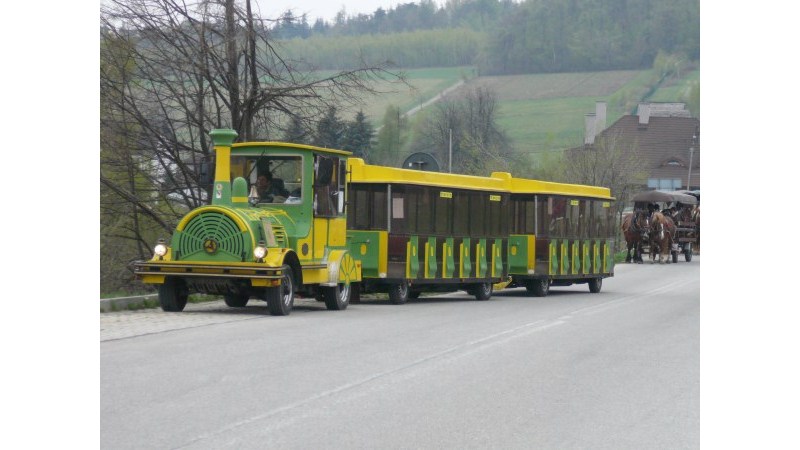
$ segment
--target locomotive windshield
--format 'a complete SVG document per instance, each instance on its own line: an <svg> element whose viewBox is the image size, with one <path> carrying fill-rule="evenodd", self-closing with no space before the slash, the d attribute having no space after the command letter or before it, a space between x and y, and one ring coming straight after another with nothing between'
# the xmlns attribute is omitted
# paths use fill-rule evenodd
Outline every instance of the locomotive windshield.
<svg viewBox="0 0 800 450"><path fill-rule="evenodd" d="M297 204L302 203L303 198L302 185L303 166L301 156L292 156L270 155L254 156L249 155L245 156L231 156L231 180L241 176L247 181L250 188L254 187L259 197L258 203L276 203Z"/></svg>

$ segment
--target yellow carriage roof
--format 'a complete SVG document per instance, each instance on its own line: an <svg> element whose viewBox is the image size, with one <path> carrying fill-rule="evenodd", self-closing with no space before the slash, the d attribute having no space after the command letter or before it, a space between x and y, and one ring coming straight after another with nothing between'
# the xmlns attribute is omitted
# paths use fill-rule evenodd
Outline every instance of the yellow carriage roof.
<svg viewBox="0 0 800 450"><path fill-rule="evenodd" d="M606 200L616 200L612 196L609 188L593 186L553 182L520 178L509 177L509 190L515 194L547 194L598 198ZM505 173L499 172L494 172L492 176L501 176Z"/></svg>
<svg viewBox="0 0 800 450"><path fill-rule="evenodd" d="M505 176L511 177L507 174L497 173L501 176L484 177L447 173L423 171L366 164L361 158L349 158L348 167L351 172L350 181L354 183L391 183L420 185L453 188L460 188L473 190L500 191L508 192L508 184Z"/></svg>

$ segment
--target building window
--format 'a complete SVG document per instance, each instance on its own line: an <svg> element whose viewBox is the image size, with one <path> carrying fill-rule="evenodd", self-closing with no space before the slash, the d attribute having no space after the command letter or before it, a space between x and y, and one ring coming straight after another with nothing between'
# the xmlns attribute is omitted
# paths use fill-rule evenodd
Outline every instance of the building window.
<svg viewBox="0 0 800 450"><path fill-rule="evenodd" d="M668 179L664 179L650 178L647 183L648 188L663 190L676 190L681 189L682 185L682 180L678 178Z"/></svg>

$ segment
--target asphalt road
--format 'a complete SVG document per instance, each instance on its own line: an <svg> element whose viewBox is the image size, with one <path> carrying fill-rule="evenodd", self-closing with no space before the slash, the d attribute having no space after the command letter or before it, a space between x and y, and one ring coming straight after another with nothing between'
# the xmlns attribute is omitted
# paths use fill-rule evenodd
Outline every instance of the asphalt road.
<svg viewBox="0 0 800 450"><path fill-rule="evenodd" d="M353 305L341 312L327 311L321 303L302 299L289 317L269 317L264 303L256 302L243 310L231 310L219 302L187 306L183 313L165 313L155 310L101 314L101 447L110 448L298 448L420 448L669 449L699 448L699 399L700 257L667 265L618 265L615 278L606 279L600 294L590 294L585 284L553 289L547 298L527 297L523 288L497 292L489 302L479 302L463 293L423 298L401 306L376 301Z"/></svg>

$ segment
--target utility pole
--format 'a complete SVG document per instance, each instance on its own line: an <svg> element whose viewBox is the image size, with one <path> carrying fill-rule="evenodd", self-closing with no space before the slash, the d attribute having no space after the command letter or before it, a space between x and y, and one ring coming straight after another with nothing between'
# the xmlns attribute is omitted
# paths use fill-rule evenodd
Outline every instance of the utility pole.
<svg viewBox="0 0 800 450"><path fill-rule="evenodd" d="M694 146L696 142L696 135L693 135L692 140L692 142L690 146L690 155L688 172L687 181L687 185L686 189L690 191L690 186L693 161Z"/></svg>
<svg viewBox="0 0 800 450"><path fill-rule="evenodd" d="M448 168L448 172L452 174L452 129L449 129L449 147Z"/></svg>

